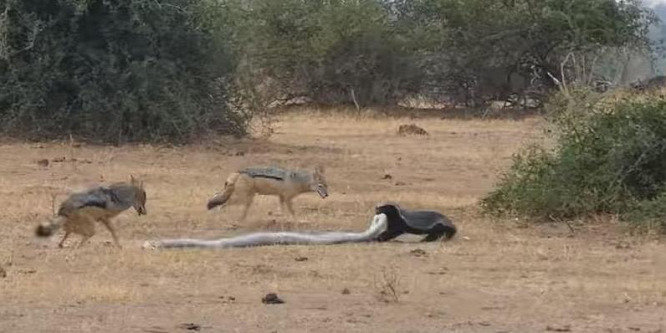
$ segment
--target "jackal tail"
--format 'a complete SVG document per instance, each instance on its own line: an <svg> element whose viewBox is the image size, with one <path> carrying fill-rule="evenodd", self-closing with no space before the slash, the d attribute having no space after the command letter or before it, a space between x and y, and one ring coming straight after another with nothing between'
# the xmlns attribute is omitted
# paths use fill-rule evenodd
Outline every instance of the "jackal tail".
<svg viewBox="0 0 666 333"><path fill-rule="evenodd" d="M35 231L36 236L41 237L49 237L53 235L62 226L66 219L65 217L61 216L57 216L57 217L41 223L38 225Z"/></svg>
<svg viewBox="0 0 666 333"><path fill-rule="evenodd" d="M221 193L216 194L208 201L207 205L207 209L209 210L222 205L226 203L231 197L234 191L236 182L241 175L240 173L236 172L230 175L225 182L224 189Z"/></svg>

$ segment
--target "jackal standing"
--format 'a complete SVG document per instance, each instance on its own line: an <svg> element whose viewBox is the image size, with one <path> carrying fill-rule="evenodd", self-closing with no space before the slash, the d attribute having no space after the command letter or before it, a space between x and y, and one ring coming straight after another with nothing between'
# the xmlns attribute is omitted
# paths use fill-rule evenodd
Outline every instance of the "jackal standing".
<svg viewBox="0 0 666 333"><path fill-rule="evenodd" d="M240 221L244 221L255 195L273 195L279 197L281 208L284 213L285 204L293 219L295 216L292 203L293 198L303 193L316 192L323 198L328 197L328 188L323 167L317 166L313 172L283 169L278 167L250 167L230 174L225 183L223 191L214 195L207 203L208 210L226 203L233 204L240 203L244 205L244 209Z"/></svg>
<svg viewBox="0 0 666 333"><path fill-rule="evenodd" d="M83 236L79 247L95 234L95 221L101 222L110 232L116 245L121 247L110 219L118 215L132 206L140 216L147 214L146 205L146 193L142 183L130 175L130 182L119 182L106 185L100 185L70 195L60 206L56 218L39 225L36 229L36 235L40 237L50 237L62 226L66 232L58 246L61 247L72 232Z"/></svg>

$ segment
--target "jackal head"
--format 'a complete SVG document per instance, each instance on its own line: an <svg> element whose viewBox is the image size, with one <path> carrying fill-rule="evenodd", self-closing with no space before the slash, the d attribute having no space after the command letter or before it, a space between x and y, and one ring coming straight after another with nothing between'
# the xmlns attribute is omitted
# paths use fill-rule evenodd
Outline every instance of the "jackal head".
<svg viewBox="0 0 666 333"><path fill-rule="evenodd" d="M145 206L147 198L143 183L143 181L140 181L131 176L130 177L131 184L136 188L133 204L134 209L137 211L138 215L147 215L147 210Z"/></svg>
<svg viewBox="0 0 666 333"><path fill-rule="evenodd" d="M328 195L328 191L327 182L324 174L324 170L323 166L317 166L312 176L312 182L310 186L311 190L318 193L322 198L326 198Z"/></svg>

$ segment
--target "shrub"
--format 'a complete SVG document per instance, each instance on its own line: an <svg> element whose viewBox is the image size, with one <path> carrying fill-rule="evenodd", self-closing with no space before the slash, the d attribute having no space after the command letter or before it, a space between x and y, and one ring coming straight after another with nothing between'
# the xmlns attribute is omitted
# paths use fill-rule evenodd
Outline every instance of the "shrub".
<svg viewBox="0 0 666 333"><path fill-rule="evenodd" d="M645 200L638 202L629 210L622 215L622 218L627 221L633 221L633 226L640 230L657 230L661 232L666 232L666 191L663 191L655 198L651 200Z"/></svg>
<svg viewBox="0 0 666 333"><path fill-rule="evenodd" d="M208 132L241 135L245 132L246 115L226 108L226 76L232 66L224 54L224 45L214 38L211 20L203 20L201 2L190 0L165 0L161 1L135 0L106 1L102 0L81 1L77 0L40 1L35 0L8 0L0 6L0 130L7 134L34 139L60 138L66 133L101 142L160 141L183 142Z"/></svg>
<svg viewBox="0 0 666 333"><path fill-rule="evenodd" d="M588 111L575 113L570 111L552 112L552 123L557 124L556 140L558 145L552 150L533 147L515 155L513 165L501 179L496 189L483 199L481 204L486 212L496 215L518 215L537 219L582 217L598 213L619 214L628 218L642 215L652 218L663 213L659 210L653 210L663 199L666 182L666 99L662 97L652 97L639 101L628 99L609 105L600 100L596 103L587 105ZM569 104L571 111L578 108Z"/></svg>

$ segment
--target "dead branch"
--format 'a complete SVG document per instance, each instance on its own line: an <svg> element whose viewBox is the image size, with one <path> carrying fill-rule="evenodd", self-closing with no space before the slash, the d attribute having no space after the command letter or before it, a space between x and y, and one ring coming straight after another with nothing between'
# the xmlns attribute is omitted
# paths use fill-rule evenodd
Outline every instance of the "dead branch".
<svg viewBox="0 0 666 333"><path fill-rule="evenodd" d="M355 106L357 111L361 110L360 109L360 107L357 101L354 90L355 89L351 88L350 92L352 100Z"/></svg>
<svg viewBox="0 0 666 333"><path fill-rule="evenodd" d="M565 71L564 69L565 65L573 55L573 52L569 52L565 58L561 63L560 65L561 77L561 85L564 90L564 91L567 96L569 95L569 90L566 81Z"/></svg>

